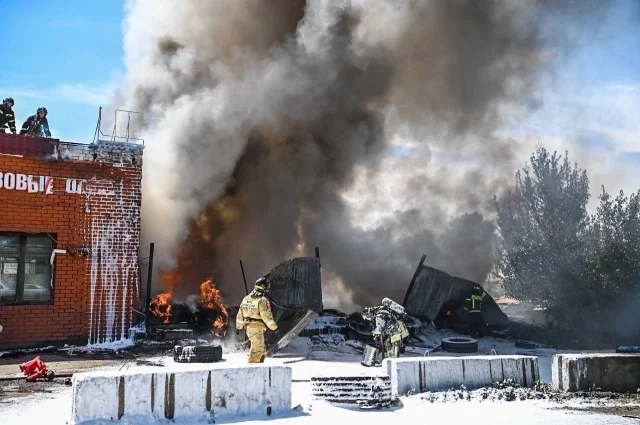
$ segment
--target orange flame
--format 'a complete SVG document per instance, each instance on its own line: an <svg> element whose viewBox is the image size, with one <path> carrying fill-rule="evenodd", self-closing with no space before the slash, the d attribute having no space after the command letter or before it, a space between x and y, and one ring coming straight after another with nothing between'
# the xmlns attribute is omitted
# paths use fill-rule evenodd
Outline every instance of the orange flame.
<svg viewBox="0 0 640 425"><path fill-rule="evenodd" d="M161 293L154 298L150 304L150 311L156 316L164 319L164 323L169 323L171 316L171 301L174 296L170 293Z"/></svg>
<svg viewBox="0 0 640 425"><path fill-rule="evenodd" d="M222 297L220 291L216 286L212 278L208 278L202 283L200 287L201 303L209 309L217 310L220 314L215 321L213 326L217 329L216 334L221 334L222 337L226 332L226 326L228 323L228 311L222 300Z"/></svg>

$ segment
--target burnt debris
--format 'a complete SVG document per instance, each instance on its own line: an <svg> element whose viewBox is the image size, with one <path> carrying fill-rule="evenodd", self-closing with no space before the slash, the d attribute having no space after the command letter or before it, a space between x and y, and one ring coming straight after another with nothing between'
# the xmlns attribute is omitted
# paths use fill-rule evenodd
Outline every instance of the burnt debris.
<svg viewBox="0 0 640 425"><path fill-rule="evenodd" d="M433 323L437 328L446 327L460 332L467 327L467 316L463 308L465 299L471 295L473 288L477 283L470 280L452 276L443 271L424 265L425 256L423 256L418 266L406 293L403 304L408 314ZM491 330L503 330L509 325L509 319L496 303L494 299L485 291L482 309L482 317Z"/></svg>

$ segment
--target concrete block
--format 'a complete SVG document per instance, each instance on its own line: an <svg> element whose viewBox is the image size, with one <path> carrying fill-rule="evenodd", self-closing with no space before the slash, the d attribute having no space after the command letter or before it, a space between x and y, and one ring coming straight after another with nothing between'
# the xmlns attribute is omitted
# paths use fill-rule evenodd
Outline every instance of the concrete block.
<svg viewBox="0 0 640 425"><path fill-rule="evenodd" d="M596 388L604 391L623 392L636 392L640 385L640 355L626 354L563 354L552 356L552 385L555 389L568 392L587 391Z"/></svg>
<svg viewBox="0 0 640 425"><path fill-rule="evenodd" d="M271 413L289 411L291 407L291 368L283 366L266 366L262 365L228 368L198 364L190 364L168 369L159 373L154 370L106 371L75 374L73 378L71 425L79 425L92 421L129 421L153 422L166 419L198 420L253 414L267 415L267 406L271 407Z"/></svg>
<svg viewBox="0 0 640 425"><path fill-rule="evenodd" d="M472 357L438 357L418 358L384 359L383 368L391 378L392 394L398 396L410 391L422 392L427 391L442 391L463 385L471 390L487 386L499 381L510 379L524 387L530 387L539 380L539 369L537 357L529 356L474 356Z"/></svg>

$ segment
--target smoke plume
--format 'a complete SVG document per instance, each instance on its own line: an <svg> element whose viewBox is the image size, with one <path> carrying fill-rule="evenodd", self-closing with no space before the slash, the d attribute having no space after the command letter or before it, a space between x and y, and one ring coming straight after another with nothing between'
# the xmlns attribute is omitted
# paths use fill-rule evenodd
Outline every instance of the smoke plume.
<svg viewBox="0 0 640 425"><path fill-rule="evenodd" d="M388 295L400 301L422 252L428 255L427 263L463 277L484 281L493 266L493 227L487 219L493 194L512 183L512 142L496 135L506 118L538 106L539 81L554 60L566 53L575 34L564 29L579 29L605 9L604 2L417 0L398 2L394 0L248 0L244 1L182 0L179 8L171 0L138 0L129 2L125 31L127 81L119 96L129 109L145 112L144 135L146 140L143 221L145 238L156 243L159 267L180 271L177 294L192 293L206 276L213 275L231 303L245 293L237 260L242 259L251 281L294 254L312 255L313 247L319 245L328 295L358 305L377 303Z"/></svg>

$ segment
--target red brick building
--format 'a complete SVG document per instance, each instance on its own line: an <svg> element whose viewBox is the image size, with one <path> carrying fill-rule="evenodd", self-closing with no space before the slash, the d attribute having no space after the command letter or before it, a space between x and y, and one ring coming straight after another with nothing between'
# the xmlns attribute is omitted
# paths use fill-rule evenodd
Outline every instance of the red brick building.
<svg viewBox="0 0 640 425"><path fill-rule="evenodd" d="M0 349L65 344L92 344L127 339L133 322L138 320L135 311L139 298L139 259L142 159L142 146L133 143L99 142L90 145L67 143L53 139L39 139L0 133L0 327Z"/></svg>

